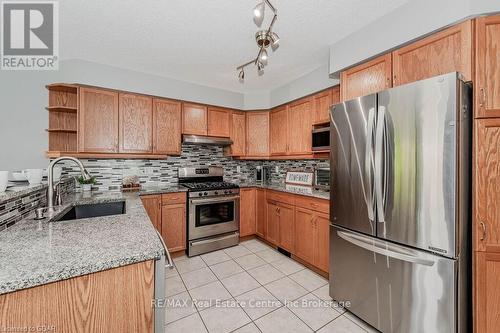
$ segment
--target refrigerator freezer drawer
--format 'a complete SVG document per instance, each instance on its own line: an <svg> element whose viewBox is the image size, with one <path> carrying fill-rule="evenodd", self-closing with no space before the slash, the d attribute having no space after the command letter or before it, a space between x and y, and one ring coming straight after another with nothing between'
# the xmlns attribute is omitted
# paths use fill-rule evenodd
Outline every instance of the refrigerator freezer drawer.
<svg viewBox="0 0 500 333"><path fill-rule="evenodd" d="M458 261L409 248L334 226L330 227L331 252L330 259L330 295L337 301L350 302L349 311L384 333L418 333L422 332L449 333L458 333L457 297L458 283Z"/></svg>

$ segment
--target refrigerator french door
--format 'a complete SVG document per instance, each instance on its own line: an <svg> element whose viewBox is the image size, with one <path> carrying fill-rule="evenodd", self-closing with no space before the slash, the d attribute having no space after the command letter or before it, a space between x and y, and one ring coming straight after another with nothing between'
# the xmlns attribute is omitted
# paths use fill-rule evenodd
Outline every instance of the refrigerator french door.
<svg viewBox="0 0 500 333"><path fill-rule="evenodd" d="M331 109L332 174L330 291L332 298L352 299L352 306L349 310L383 332L466 332L468 323L469 284L470 170L470 87L462 81L458 73L450 73L338 104ZM427 313L432 309L436 316Z"/></svg>

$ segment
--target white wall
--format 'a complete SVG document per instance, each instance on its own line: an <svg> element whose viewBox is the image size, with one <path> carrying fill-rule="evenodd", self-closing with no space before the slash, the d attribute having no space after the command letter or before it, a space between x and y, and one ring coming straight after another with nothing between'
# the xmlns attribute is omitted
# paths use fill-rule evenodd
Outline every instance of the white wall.
<svg viewBox="0 0 500 333"><path fill-rule="evenodd" d="M472 16L500 11L500 0L419 0L409 2L381 18L367 25L361 29L330 46L330 63L329 72L332 76L337 78L340 71L344 69L404 44L412 40Z"/></svg>

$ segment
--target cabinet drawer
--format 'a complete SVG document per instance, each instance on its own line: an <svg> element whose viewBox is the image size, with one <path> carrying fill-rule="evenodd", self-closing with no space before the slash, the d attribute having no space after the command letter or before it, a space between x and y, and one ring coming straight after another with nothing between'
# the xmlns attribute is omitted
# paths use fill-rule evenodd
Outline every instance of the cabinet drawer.
<svg viewBox="0 0 500 333"><path fill-rule="evenodd" d="M288 204L290 205L294 205L295 203L295 195L291 194L287 194L282 192L272 191L268 191L267 194L267 199Z"/></svg>
<svg viewBox="0 0 500 333"><path fill-rule="evenodd" d="M329 214L329 201L320 199L300 196L297 196L295 200L295 204L296 206L305 208L323 213L328 214Z"/></svg>
<svg viewBox="0 0 500 333"><path fill-rule="evenodd" d="M186 193L184 192L179 192L175 193L172 193L162 194L162 204L165 205L170 204L185 203L186 201Z"/></svg>

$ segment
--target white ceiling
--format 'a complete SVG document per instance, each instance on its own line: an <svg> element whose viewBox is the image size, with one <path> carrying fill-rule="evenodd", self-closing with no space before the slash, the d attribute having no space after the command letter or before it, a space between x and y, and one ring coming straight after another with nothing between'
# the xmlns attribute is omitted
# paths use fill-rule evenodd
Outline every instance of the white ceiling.
<svg viewBox="0 0 500 333"><path fill-rule="evenodd" d="M114 66L243 93L269 91L328 63L328 46L410 0L270 0L277 7L279 16L274 29L281 37L279 49L270 55L269 63L264 76L258 77L253 68L247 70L245 84L238 82L235 68L242 63L251 60L257 53L254 35L258 29L252 21L252 12L257 0L65 0L60 2L60 53L62 59L80 59ZM267 7L265 26L272 16Z"/></svg>

